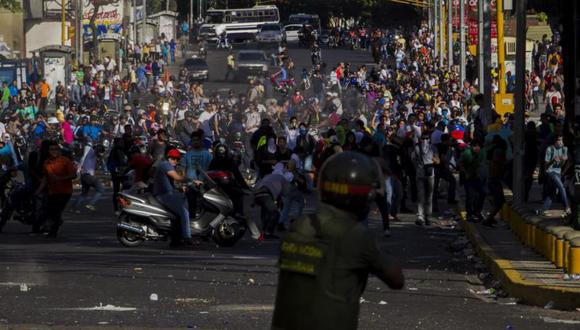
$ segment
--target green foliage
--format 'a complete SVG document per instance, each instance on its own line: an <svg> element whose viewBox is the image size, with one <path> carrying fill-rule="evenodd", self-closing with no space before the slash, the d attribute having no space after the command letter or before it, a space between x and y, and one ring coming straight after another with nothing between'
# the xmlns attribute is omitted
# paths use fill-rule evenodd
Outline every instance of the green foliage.
<svg viewBox="0 0 580 330"><path fill-rule="evenodd" d="M0 0L0 8L9 10L9 11L13 12L17 12L21 10L22 9L20 3L20 1L16 0Z"/></svg>
<svg viewBox="0 0 580 330"><path fill-rule="evenodd" d="M150 14L158 13L159 12L165 10L166 2L166 0L147 0L147 13Z"/></svg>
<svg viewBox="0 0 580 330"><path fill-rule="evenodd" d="M547 23L548 19L548 17L546 13L544 12L539 12L538 14L537 12L537 17L539 21L543 23Z"/></svg>

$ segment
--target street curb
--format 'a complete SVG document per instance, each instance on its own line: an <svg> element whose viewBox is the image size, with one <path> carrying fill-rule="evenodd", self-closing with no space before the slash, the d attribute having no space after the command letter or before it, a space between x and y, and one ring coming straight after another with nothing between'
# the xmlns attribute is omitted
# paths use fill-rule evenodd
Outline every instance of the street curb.
<svg viewBox="0 0 580 330"><path fill-rule="evenodd" d="M474 224L467 221L465 212L459 212L462 226L478 254L488 266L491 272L501 283L504 290L512 296L521 299L524 303L543 307L550 302L554 302L554 308L565 310L574 310L580 306L580 290L555 286L544 285L525 279L522 274L515 270L509 260L503 259L496 255L493 249L483 238Z"/></svg>

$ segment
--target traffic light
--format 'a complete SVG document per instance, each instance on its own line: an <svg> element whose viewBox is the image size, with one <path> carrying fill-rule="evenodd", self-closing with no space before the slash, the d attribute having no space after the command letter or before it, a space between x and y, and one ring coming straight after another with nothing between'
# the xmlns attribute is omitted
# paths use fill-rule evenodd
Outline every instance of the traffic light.
<svg viewBox="0 0 580 330"><path fill-rule="evenodd" d="M67 31L68 40L74 40L75 34L75 30L74 26L68 26Z"/></svg>

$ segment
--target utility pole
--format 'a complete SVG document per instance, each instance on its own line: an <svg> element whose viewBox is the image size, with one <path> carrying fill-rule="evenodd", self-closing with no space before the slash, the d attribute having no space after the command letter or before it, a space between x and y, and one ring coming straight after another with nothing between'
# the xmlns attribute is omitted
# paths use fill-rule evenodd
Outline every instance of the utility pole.
<svg viewBox="0 0 580 330"><path fill-rule="evenodd" d="M148 42L147 41L145 35L146 37L146 30L147 12L147 0L143 0L142 16L142 36L141 41L144 43Z"/></svg>
<svg viewBox="0 0 580 330"><path fill-rule="evenodd" d="M132 6L133 26L133 39L135 44L138 44L138 40L137 23L137 0L132 0Z"/></svg>
<svg viewBox="0 0 580 330"><path fill-rule="evenodd" d="M77 56L79 64L84 64L84 31L83 27L84 21L83 23L84 15L84 7L83 0L77 0L78 2L77 14L79 18L77 28L78 26L78 28L75 34L78 39L78 51L79 55Z"/></svg>
<svg viewBox="0 0 580 330"><path fill-rule="evenodd" d="M190 14L189 21L190 29L194 28L193 27L193 21L194 13L193 0L190 0Z"/></svg>
<svg viewBox="0 0 580 330"><path fill-rule="evenodd" d="M518 0L516 4L516 16L517 20L516 37L516 80L515 103L514 140L514 151L513 186L514 200L516 204L524 202L524 190L525 186L523 173L524 173L524 118L525 109L524 88L526 41L526 18L527 0Z"/></svg>
<svg viewBox="0 0 580 330"><path fill-rule="evenodd" d="M577 1L561 0L555 3L559 13L562 17L560 22L561 26L562 39L564 78L566 82L564 86L564 92L566 96L564 105L566 110L564 129L564 141L568 147L568 158L574 161L574 175L572 176L574 185L573 193L571 197L571 206L572 212L568 219L572 227L576 230L580 230L580 61L577 60L580 58L580 3Z"/></svg>
<svg viewBox="0 0 580 330"><path fill-rule="evenodd" d="M61 45L64 46L65 46L66 40L66 0L61 0Z"/></svg>
<svg viewBox="0 0 580 330"><path fill-rule="evenodd" d="M498 56L499 78L499 94L506 94L506 83L505 76L506 78L505 65L505 52L504 33L504 29L503 0L496 0L497 18L497 46Z"/></svg>
<svg viewBox="0 0 580 330"><path fill-rule="evenodd" d="M74 15L74 21L71 22L72 27L73 25L74 36L71 40L71 45L73 46L75 57L75 65L78 66L80 62L80 57L82 57L82 53L80 52L80 48L79 35L81 31L79 28L80 24L78 23L82 22L82 13L79 9L82 1L78 0L74 0L72 4L72 11L71 11Z"/></svg>
<svg viewBox="0 0 580 330"><path fill-rule="evenodd" d="M441 0L433 0L433 24L432 29L434 36L433 44L434 46L434 53L433 57L438 55L438 22L438 2Z"/></svg>
<svg viewBox="0 0 580 330"><path fill-rule="evenodd" d="M483 101L483 107L488 115L484 118L487 120L487 125L492 124L492 97L491 74L491 23L490 0L483 0L484 4L483 45L483 68L482 83L484 88Z"/></svg>
<svg viewBox="0 0 580 330"><path fill-rule="evenodd" d="M460 0L460 57L460 69L461 85L466 79L466 52L465 45L466 41L465 28L465 0Z"/></svg>
<svg viewBox="0 0 580 330"><path fill-rule="evenodd" d="M444 53L445 55L444 38L445 35L444 30L444 13L443 0L440 0L438 5L439 15L439 33L440 37L439 41L439 64L440 68L442 68L444 64Z"/></svg>
<svg viewBox="0 0 580 330"><path fill-rule="evenodd" d="M428 19L428 25L432 30L434 18L433 15L433 11L432 2L430 1L431 3L431 7L427 7Z"/></svg>
<svg viewBox="0 0 580 330"><path fill-rule="evenodd" d="M452 0L447 0L448 13L447 17L448 25L447 29L448 29L447 33L448 37L448 68L450 71L453 66L453 27L452 23L453 15L452 16L453 12Z"/></svg>
<svg viewBox="0 0 580 330"><path fill-rule="evenodd" d="M203 0L199 0L199 11L198 15L199 14L198 18L201 22L202 16L202 12Z"/></svg>
<svg viewBox="0 0 580 330"><path fill-rule="evenodd" d="M484 15L484 0L478 0L478 45L477 49L478 57L478 85L479 91L482 95L484 93L483 78L484 71L483 48L483 35L484 31L483 27Z"/></svg>

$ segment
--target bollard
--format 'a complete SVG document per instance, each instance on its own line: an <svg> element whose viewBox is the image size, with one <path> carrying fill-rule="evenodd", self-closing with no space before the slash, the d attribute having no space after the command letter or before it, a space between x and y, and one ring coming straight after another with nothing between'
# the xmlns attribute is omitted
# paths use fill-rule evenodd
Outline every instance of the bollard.
<svg viewBox="0 0 580 330"><path fill-rule="evenodd" d="M568 273L571 274L580 274L580 238L576 238L570 241L569 264L569 268Z"/></svg>
<svg viewBox="0 0 580 330"><path fill-rule="evenodd" d="M564 268L568 273L569 267L569 261L570 249L571 247L569 242L577 238L580 238L580 231L571 231L566 233L565 233L563 237L563 256Z"/></svg>

